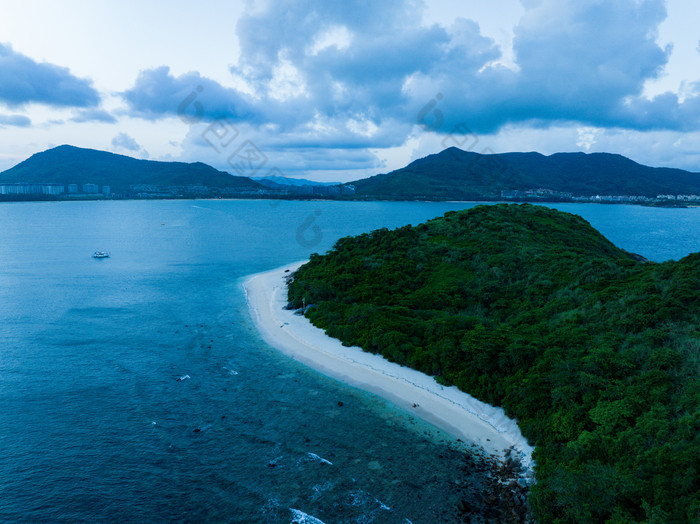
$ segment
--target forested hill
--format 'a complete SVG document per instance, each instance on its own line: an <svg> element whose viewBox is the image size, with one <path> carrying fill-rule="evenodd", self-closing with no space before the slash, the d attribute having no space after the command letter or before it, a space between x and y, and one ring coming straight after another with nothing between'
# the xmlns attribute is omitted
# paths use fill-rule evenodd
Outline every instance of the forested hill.
<svg viewBox="0 0 700 524"><path fill-rule="evenodd" d="M42 183L75 184L81 185L90 183L101 186L108 185L113 192L127 192L132 185L178 186L183 185L198 185L221 188L239 188L264 189L261 185L247 177L234 176L202 163L165 162L144 160L97 150L81 148L68 145L64 145L33 155L28 159L0 174L0 183Z"/></svg>
<svg viewBox="0 0 700 524"><path fill-rule="evenodd" d="M518 421L524 435L536 446L536 483L530 493L530 504L541 522L700 522L698 487L700 456L699 368L700 340L700 253L661 264L646 262L614 246L580 217L539 206L525 205L494 205L451 213L423 224L340 239L326 255L315 255L295 273L289 288L290 300L299 308L305 299L309 319L333 337L430 374L487 402L501 406Z"/></svg>
<svg viewBox="0 0 700 524"><path fill-rule="evenodd" d="M357 197L387 199L487 200L500 199L503 191L525 191L543 189L553 192L547 199L558 199L556 193L570 193L574 196L589 197L599 195L632 195L654 198L660 195L700 195L700 174L673 168L655 168L642 165L620 155L604 153L559 153L547 156L537 153L509 153L485 155L452 147L441 152L415 161L402 169L352 182Z"/></svg>

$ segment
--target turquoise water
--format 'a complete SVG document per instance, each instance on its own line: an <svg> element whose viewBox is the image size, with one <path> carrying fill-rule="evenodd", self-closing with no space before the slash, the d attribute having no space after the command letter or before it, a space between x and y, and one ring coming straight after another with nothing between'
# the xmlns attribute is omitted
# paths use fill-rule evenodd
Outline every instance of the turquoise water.
<svg viewBox="0 0 700 524"><path fill-rule="evenodd" d="M377 398L330 380L273 351L260 338L249 318L241 285L242 277L325 251L341 236L422 221L473 204L226 201L117 201L4 204L0 208L0 522L294 522L306 513L324 522L448 522L457 519L456 504L482 488L484 477L450 438ZM620 246L658 261L681 257L700 248L700 210L568 204L556 207L582 215ZM111 251L110 259L91 259L94 250Z"/></svg>

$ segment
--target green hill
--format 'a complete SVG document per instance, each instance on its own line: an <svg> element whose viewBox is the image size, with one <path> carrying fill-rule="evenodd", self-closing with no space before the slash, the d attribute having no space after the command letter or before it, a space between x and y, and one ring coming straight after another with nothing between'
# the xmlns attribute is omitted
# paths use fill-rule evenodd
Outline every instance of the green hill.
<svg viewBox="0 0 700 524"><path fill-rule="evenodd" d="M533 205L492 205L451 213L415 227L410 226L340 239L327 255L315 255L295 273L288 292L293 305L316 304L306 312L309 319L331 336L432 375L487 402L501 406L518 421L524 435L536 446L536 483L530 493L530 504L541 522L700 522L698 491L700 455L700 390L698 356L700 349L700 253L662 264L649 263L616 247L580 217Z"/></svg>
<svg viewBox="0 0 700 524"><path fill-rule="evenodd" d="M221 188L264 189L261 185L247 177L233 176L202 163L163 162L135 159L130 157L97 150L78 148L67 144L33 155L28 159L0 174L0 183L43 183L76 184L80 186L87 183L110 186L112 191L117 193L128 192L131 185L177 186L197 185Z"/></svg>
<svg viewBox="0 0 700 524"><path fill-rule="evenodd" d="M421 199L492 200L501 198L501 191L544 189L581 196L612 195L635 195L653 198L661 194L700 194L700 174L677 169L648 167L637 163L623 156L604 153L559 153L549 156L533 153L510 153L487 155L465 151L453 147L413 162L404 168L353 182L357 197L385 199Z"/></svg>

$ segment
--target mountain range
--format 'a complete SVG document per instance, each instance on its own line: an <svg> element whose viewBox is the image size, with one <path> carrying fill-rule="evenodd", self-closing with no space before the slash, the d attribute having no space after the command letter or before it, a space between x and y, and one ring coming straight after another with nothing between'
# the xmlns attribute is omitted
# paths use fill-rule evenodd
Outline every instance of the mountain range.
<svg viewBox="0 0 700 524"><path fill-rule="evenodd" d="M681 195L693 194L700 195L700 174L679 169L647 167L621 155L605 153L558 153L548 156L533 152L496 154L486 155L453 148L417 160L400 169L353 182L356 197L372 198L456 200L491 200L503 198L504 194L526 197L525 192L540 191L540 195L558 199L573 196L590 197L598 195L636 195L651 198L664 194Z"/></svg>
<svg viewBox="0 0 700 524"><path fill-rule="evenodd" d="M133 186L203 186L244 190L262 190L263 186L247 177L233 176L201 162L189 163L142 160L122 155L97 150L80 148L68 145L63 145L33 155L28 159L0 174L0 184L17 183L33 183L76 184L81 187L86 184L108 185L114 193L128 193Z"/></svg>
<svg viewBox="0 0 700 524"><path fill-rule="evenodd" d="M227 173L200 162L191 163L142 160L107 152L64 145L34 155L0 174L0 184L68 184L109 186L114 194L129 197L143 195L143 188L201 187L220 195L256 195L272 197L302 195L321 196L328 198L399 200L493 200L511 199L568 200L579 198L594 198L598 195L632 195L636 198L654 199L659 195L700 195L700 174L680 169L649 167L617 154L601 153L558 153L547 156L535 152L492 154L488 155L452 148L418 159L401 169L340 185L280 177L252 179Z"/></svg>

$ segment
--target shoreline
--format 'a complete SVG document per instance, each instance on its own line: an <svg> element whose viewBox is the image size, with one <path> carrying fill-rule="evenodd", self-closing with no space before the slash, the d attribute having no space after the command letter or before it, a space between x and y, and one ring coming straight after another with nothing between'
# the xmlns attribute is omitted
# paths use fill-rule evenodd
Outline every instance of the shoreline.
<svg viewBox="0 0 700 524"><path fill-rule="evenodd" d="M360 348L343 346L339 340L327 336L323 330L314 326L304 317L284 308L287 303L286 278L307 261L302 261L265 272L248 276L243 283L250 314L263 339L271 346L298 361L328 376L384 398L403 410L441 429L450 435L468 444L476 444L498 459L517 458L525 468L531 469L533 465L532 454L533 448L522 435L515 421L507 417L503 409L494 407L482 402L452 386L446 387L439 384L431 377L410 368L388 361L382 356L366 352ZM505 452L511 448L515 455Z"/></svg>

